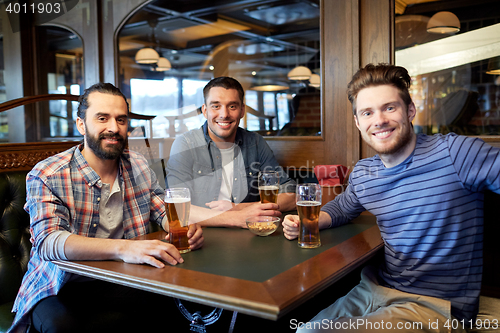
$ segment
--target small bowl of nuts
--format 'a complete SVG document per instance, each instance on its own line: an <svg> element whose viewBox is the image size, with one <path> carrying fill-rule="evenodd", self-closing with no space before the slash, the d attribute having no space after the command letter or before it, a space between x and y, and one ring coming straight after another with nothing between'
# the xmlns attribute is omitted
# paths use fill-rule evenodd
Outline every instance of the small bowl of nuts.
<svg viewBox="0 0 500 333"><path fill-rule="evenodd" d="M246 223L249 230L253 233L259 236L267 236L273 233L278 228L280 221L280 217L268 216L257 216L251 217L246 219Z"/></svg>

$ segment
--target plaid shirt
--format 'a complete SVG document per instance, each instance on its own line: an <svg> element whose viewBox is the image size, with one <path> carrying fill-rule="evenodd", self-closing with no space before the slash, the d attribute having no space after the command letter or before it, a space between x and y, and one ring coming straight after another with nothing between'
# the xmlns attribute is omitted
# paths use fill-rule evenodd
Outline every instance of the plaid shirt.
<svg viewBox="0 0 500 333"><path fill-rule="evenodd" d="M41 244L50 233L57 230L65 230L75 234L91 237L95 237L99 222L99 205L102 183L96 172L90 167L80 151L83 146L77 146L38 163L27 176L27 201L24 209L30 214L30 225L32 249L28 268L14 304L13 311L17 313L10 332L25 332L30 324L29 312L38 301L56 294L72 275L61 270L54 263L41 259L38 252ZM140 154L125 150L120 159L119 172L119 179L123 197L123 219L124 237L128 239L148 233L149 220L160 224L165 214L163 199L163 190L159 185L154 172L149 168L146 160Z"/></svg>

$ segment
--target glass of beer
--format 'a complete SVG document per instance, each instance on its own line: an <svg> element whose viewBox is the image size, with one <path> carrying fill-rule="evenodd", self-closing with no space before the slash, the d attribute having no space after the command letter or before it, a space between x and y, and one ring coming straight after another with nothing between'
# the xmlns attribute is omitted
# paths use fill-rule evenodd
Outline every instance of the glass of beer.
<svg viewBox="0 0 500 333"><path fill-rule="evenodd" d="M277 203L278 196L279 190L279 177L278 172L274 171L268 172L259 172L258 177L258 185L261 203Z"/></svg>
<svg viewBox="0 0 500 333"><path fill-rule="evenodd" d="M190 251L187 234L188 230L188 225L190 210L190 192L188 188L170 188L165 190L165 205L168 223L169 223L169 227L170 243L174 245L178 249L180 253L185 253Z"/></svg>
<svg viewBox="0 0 500 333"><path fill-rule="evenodd" d="M319 233L319 216L322 197L321 186L318 184L308 183L306 184L299 184L296 188L296 201L297 209L300 221L299 225L298 246L304 248L316 248L322 245L321 244Z"/></svg>

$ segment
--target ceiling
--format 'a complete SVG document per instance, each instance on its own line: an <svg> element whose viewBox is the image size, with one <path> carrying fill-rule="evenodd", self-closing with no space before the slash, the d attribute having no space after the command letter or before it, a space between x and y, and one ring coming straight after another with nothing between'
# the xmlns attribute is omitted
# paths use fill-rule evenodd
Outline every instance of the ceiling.
<svg viewBox="0 0 500 333"><path fill-rule="evenodd" d="M400 15L404 13L406 9L407 6L411 6L417 4L428 2L432 2L437 1L439 0L395 0L395 13Z"/></svg>
<svg viewBox="0 0 500 333"><path fill-rule="evenodd" d="M320 13L319 4L320 0L241 0L237 1L217 0L210 1L177 0L153 1L130 19L119 34L120 59L133 59L137 51L146 45L160 50L161 55L170 60L174 70L186 76L195 75L212 65L230 62L231 75L238 76L234 73L249 73L253 71L263 78L280 72L285 78L287 72L298 64L305 64L312 69L320 67L319 48L319 19ZM133 64L129 62L130 66L146 68L142 65Z"/></svg>

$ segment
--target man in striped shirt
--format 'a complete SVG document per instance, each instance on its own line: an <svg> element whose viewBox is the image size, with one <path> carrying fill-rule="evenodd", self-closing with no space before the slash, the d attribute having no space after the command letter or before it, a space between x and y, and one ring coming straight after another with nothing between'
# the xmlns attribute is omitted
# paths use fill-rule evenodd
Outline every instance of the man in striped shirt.
<svg viewBox="0 0 500 333"><path fill-rule="evenodd" d="M359 161L351 173L346 191L323 207L319 217L320 228L329 228L348 223L366 209L375 215L385 244L385 261L378 269L368 267L363 270L360 284L343 297L321 312L298 331L364 332L396 330L400 332L460 332L475 326L482 275L483 207L483 191L488 190L500 193L500 164L499 149L486 145L482 140L453 134L428 136L415 134L411 123L417 111L409 93L411 79L405 68L382 64L375 66L371 64L357 71L348 87L348 95L353 107L354 118L362 137L378 154L373 157ZM283 222L285 238L296 239L298 232L298 216L289 216Z"/></svg>
<svg viewBox="0 0 500 333"><path fill-rule="evenodd" d="M51 260L119 260L130 263L147 264L159 268L184 262L179 252L172 244L158 240L136 241L128 239L147 234L150 223L158 223L168 231L162 189L159 185L156 176L142 156L126 149L129 111L125 96L112 84L98 83L85 90L79 101L77 127L84 138L84 143L38 163L27 176L27 200L25 208L30 214L30 226L32 247L30 261L13 308L16 316L10 332L25 332L30 326L41 332L124 332L153 331L164 326L170 320L165 297L121 286L85 278L62 271ZM195 250L203 245L202 229L195 224L190 226L188 233L190 247ZM150 313L165 314L165 322L148 319ZM155 322L159 325L155 327L146 326Z"/></svg>

